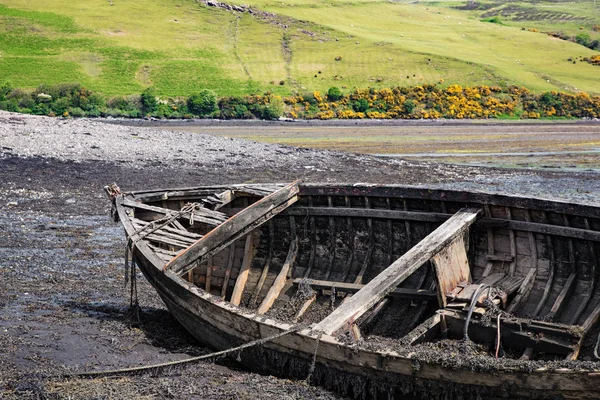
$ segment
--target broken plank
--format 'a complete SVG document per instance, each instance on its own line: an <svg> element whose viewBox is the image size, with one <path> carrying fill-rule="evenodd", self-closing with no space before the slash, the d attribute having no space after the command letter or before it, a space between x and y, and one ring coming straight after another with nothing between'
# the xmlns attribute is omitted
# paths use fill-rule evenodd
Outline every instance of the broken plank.
<svg viewBox="0 0 600 400"><path fill-rule="evenodd" d="M465 208L459 211L378 275L348 300L315 326L314 329L331 335L351 320L356 320L376 303L392 291L415 271L455 239L463 234L475 221L481 210Z"/></svg>
<svg viewBox="0 0 600 400"><path fill-rule="evenodd" d="M305 313L313 303L316 299L318 295L314 294L306 300L297 312L293 320L293 323L297 323L299 320Z"/></svg>
<svg viewBox="0 0 600 400"><path fill-rule="evenodd" d="M196 221L205 223L209 225L216 226L227 220L227 216L223 213L203 208L199 208L193 210L194 220ZM164 215L170 215L178 213L179 211L156 206L154 206L134 201L126 197L123 202L123 206L140 209ZM181 213L180 219L190 219L190 212L186 213Z"/></svg>
<svg viewBox="0 0 600 400"><path fill-rule="evenodd" d="M230 302L235 305L240 305L241 297L244 291L248 277L252 258L254 250L254 238L252 234L251 234L246 237L244 256L237 279L236 280L234 288Z"/></svg>
<svg viewBox="0 0 600 400"><path fill-rule="evenodd" d="M288 279L288 274L294 262L298 252L298 239L295 233L291 242L286 259L279 273L259 307L257 313L261 315L267 312L272 306L277 298L278 298Z"/></svg>
<svg viewBox="0 0 600 400"><path fill-rule="evenodd" d="M462 282L471 282L471 276L463 237L458 235L451 243L436 254L432 258L435 268L436 283L438 288L438 300L441 308L445 307L447 303L447 296Z"/></svg>
<svg viewBox="0 0 600 400"><path fill-rule="evenodd" d="M235 243L232 243L229 248L229 254L225 275L224 280L221 291L221 299L225 299L231 274L232 269L235 256Z"/></svg>
<svg viewBox="0 0 600 400"><path fill-rule="evenodd" d="M170 269L177 274L185 273L191 263L200 258L215 254L229 245L239 238L257 228L284 210L297 201L300 181L297 181L252 204L212 230L165 266L165 270Z"/></svg>
<svg viewBox="0 0 600 400"><path fill-rule="evenodd" d="M576 274L572 273L566 281L564 286L559 295L555 301L551 310L546 317L549 319L553 319L562 309L566 302L565 301L569 296L570 293L573 288L575 282Z"/></svg>

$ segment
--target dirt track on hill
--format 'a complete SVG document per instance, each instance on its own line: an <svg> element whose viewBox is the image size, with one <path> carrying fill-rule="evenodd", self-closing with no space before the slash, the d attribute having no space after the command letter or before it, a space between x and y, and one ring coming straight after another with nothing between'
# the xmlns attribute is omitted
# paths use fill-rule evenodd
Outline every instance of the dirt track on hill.
<svg viewBox="0 0 600 400"><path fill-rule="evenodd" d="M125 190L227 183L288 181L300 178L310 181L394 183L517 193L597 204L600 200L600 173L558 173L429 164L234 140L198 134L168 132L102 124L86 120L72 121L0 113L0 299L0 398L60 399L121 398L249 398L282 399L310 398L335 399L336 395L307 385L241 371L234 361L224 360L169 370L158 376L146 375L96 380L60 379L53 376L64 371L100 370L168 361L210 352L198 346L170 315L158 297L139 276L139 297L143 312L140 324L129 313L129 294L123 286L124 241L122 229L108 220L109 204L101 190L106 183L116 182Z"/></svg>

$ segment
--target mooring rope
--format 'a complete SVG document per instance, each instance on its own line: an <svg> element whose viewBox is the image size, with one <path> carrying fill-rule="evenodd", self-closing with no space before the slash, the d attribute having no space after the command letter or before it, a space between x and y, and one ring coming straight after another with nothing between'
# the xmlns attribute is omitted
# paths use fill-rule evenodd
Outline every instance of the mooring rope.
<svg viewBox="0 0 600 400"><path fill-rule="evenodd" d="M133 254L133 248L137 242L143 239L147 236L163 228L171 223L178 218L187 213L190 213L190 225L193 224L193 211L201 205L197 203L188 203L178 211L173 213L168 214L143 226L135 231L127 237L127 242L125 252L125 265L124 263L125 288L130 282L130 306L134 311L139 323L139 305L137 293L137 286L135 268L135 264L133 258L131 264L129 263L130 253Z"/></svg>
<svg viewBox="0 0 600 400"><path fill-rule="evenodd" d="M594 347L594 349L593 353L596 359L600 359L599 351L600 345L600 333L599 331L598 337L596 343Z"/></svg>
<svg viewBox="0 0 600 400"><path fill-rule="evenodd" d="M481 292L486 286L485 284L480 284L473 294L465 323L463 333L464 340L470 340L468 334L468 329L474 308L477 303L479 295Z"/></svg>
<svg viewBox="0 0 600 400"><path fill-rule="evenodd" d="M316 362L318 351L320 341L323 334L324 333L320 332L319 333L316 339L315 347L311 364L309 370L309 372L305 381L310 384L310 381L314 372L316 364Z"/></svg>
<svg viewBox="0 0 600 400"><path fill-rule="evenodd" d="M245 349L264 344L268 342L303 329L307 327L304 323L294 326L289 329L274 335L252 341L236 347L204 355L181 360L174 361L145 366L123 368L121 369L100 371L80 372L62 374L61 377L78 377L82 378L89 377L93 378L100 377L106 377L114 375L119 375L131 373L135 373L152 370L159 370L166 367L191 363L217 357L223 356L232 353L239 352Z"/></svg>

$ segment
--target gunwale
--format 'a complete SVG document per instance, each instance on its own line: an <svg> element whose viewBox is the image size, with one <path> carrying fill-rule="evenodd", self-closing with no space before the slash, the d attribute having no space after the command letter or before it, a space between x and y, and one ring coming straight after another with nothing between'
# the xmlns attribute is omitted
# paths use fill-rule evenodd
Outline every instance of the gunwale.
<svg viewBox="0 0 600 400"><path fill-rule="evenodd" d="M271 350L303 359L307 362L312 359L315 343L319 337L319 351L316 362L322 365L332 365L339 370L361 375L375 375L379 373L392 373L414 378L468 385L480 382L482 387L497 388L512 385L515 389L515 395L531 394L531 392L593 394L600 383L600 368L596 367L591 370L566 368L551 370L541 367L528 372L509 366L489 372L447 369L440 365L423 363L415 368L414 358L394 351L356 350L332 336L318 333L307 328L264 345ZM140 239L134 246L133 253L143 273L180 322L192 316L239 341L249 341L288 330L293 325L266 317L223 300L186 281L171 271L162 271L165 261L157 257L145 241ZM364 185L302 184L300 195L327 195L364 196L367 189L371 196L381 197L402 195L428 199L518 207L547 207L551 211L589 217L600 217L600 207L552 200L542 200L519 196L508 196L489 193L417 188L398 185ZM181 189L142 191L129 193L138 201L152 198L175 199L200 192L249 187L253 185L220 185ZM128 236L132 235L136 229L126 213L122 197L116 197L116 209ZM220 348L227 343L208 343Z"/></svg>

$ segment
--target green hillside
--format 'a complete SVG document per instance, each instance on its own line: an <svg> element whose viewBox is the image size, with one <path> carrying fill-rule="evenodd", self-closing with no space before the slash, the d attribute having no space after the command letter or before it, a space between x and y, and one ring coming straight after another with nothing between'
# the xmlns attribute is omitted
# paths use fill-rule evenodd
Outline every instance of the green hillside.
<svg viewBox="0 0 600 400"><path fill-rule="evenodd" d="M600 3L596 9L593 2L567 2L545 1L504 3L313 0L276 1L262 0L232 0L227 4L249 4L254 12L237 12L191 0L47 0L40 2L25 0L0 0L0 82L9 81L14 87L33 88L41 84L76 82L107 95L139 94L147 86L154 86L160 96L183 96L207 87L221 96L271 91L280 95L317 89L325 92L331 85L343 88L386 87L436 83L470 85L522 85L534 90L585 91L600 94L600 67L579 60L600 53L575 43L550 36L541 32L557 32L564 36L599 40Z"/></svg>

